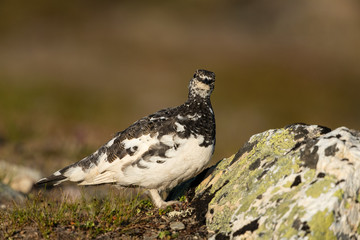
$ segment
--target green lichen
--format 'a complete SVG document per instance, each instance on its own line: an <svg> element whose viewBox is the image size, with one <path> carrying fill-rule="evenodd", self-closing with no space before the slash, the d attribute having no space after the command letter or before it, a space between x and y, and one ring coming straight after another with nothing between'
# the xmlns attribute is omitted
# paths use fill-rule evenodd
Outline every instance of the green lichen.
<svg viewBox="0 0 360 240"><path fill-rule="evenodd" d="M272 190L271 194L273 194L279 191L280 189L280 187L276 187Z"/></svg>
<svg viewBox="0 0 360 240"><path fill-rule="evenodd" d="M293 204L293 202L291 199L292 194L282 203L280 208L269 208L263 216L268 216L267 217L264 223L260 225L257 231L255 232L259 235L257 236L261 235L261 239L274 239L274 235L276 240L278 237L279 239L290 238L298 233L298 232L293 226L295 219L304 214L304 208ZM281 221L281 217L287 213L288 215L285 221L281 222L278 228L274 231L275 226L273 225L277 222Z"/></svg>
<svg viewBox="0 0 360 240"><path fill-rule="evenodd" d="M296 231L292 226L295 219L300 217L304 215L304 207L296 205L296 199L293 198L298 192L300 188L295 188L289 192L285 192L272 197L270 202L279 202L279 205L276 207L267 209L265 216L267 216L267 218L264 225L270 224L275 221L275 222L279 223L279 227L276 231L280 238L292 236ZM271 236L273 231L270 227L265 230L268 231ZM286 215L285 222L282 218Z"/></svg>
<svg viewBox="0 0 360 240"><path fill-rule="evenodd" d="M228 158L225 158L220 161L216 168L217 168L217 171L219 171L227 169L228 166L235 156L235 154L234 154Z"/></svg>
<svg viewBox="0 0 360 240"><path fill-rule="evenodd" d="M321 179L319 179L307 189L306 194L306 195L314 198L318 198L321 194L327 192L331 185L333 183L337 180L332 176L331 176L328 175Z"/></svg>
<svg viewBox="0 0 360 240"><path fill-rule="evenodd" d="M294 181L289 181L287 182L282 186L286 188L290 188L293 182Z"/></svg>
<svg viewBox="0 0 360 240"><path fill-rule="evenodd" d="M301 213L302 208L295 206L292 210L288 218L286 219L290 219L287 221L282 223L278 231L281 238L284 238L289 239L293 236L297 235L298 234L298 230L293 227L293 224L296 219L295 217L297 216L300 211Z"/></svg>
<svg viewBox="0 0 360 240"><path fill-rule="evenodd" d="M350 209L351 207L351 203L350 202L345 200L345 207L346 209Z"/></svg>
<svg viewBox="0 0 360 240"><path fill-rule="evenodd" d="M336 237L333 232L333 231L330 230L330 227L334 221L334 216L332 212L328 212L327 208L323 211L320 211L316 213L308 223L312 231L310 236L309 237L310 240L325 239L336 239Z"/></svg>
<svg viewBox="0 0 360 240"><path fill-rule="evenodd" d="M339 200L343 199L344 194L344 190L342 189L340 189L336 191L333 195L333 196L338 198Z"/></svg>
<svg viewBox="0 0 360 240"><path fill-rule="evenodd" d="M307 181L314 179L315 175L316 175L316 171L313 169L307 169L303 176L304 180Z"/></svg>
<svg viewBox="0 0 360 240"><path fill-rule="evenodd" d="M216 211L213 216L214 217L212 218L217 220L215 222L211 222L207 221L207 225L211 225L212 226L216 229L225 229L226 232L228 232L230 231L230 227L226 228L222 228L224 227L223 224L225 222L229 223L228 216L231 216L233 212L229 207L230 206L224 206L224 208L220 211Z"/></svg>
<svg viewBox="0 0 360 240"><path fill-rule="evenodd" d="M293 227L293 224L296 219L300 210L301 213L301 208L297 206L295 206L290 213L289 217L287 217L287 221L281 223L279 228L278 231L277 231L281 238L290 238L295 235L297 234L298 230Z"/></svg>
<svg viewBox="0 0 360 240"><path fill-rule="evenodd" d="M251 207L250 210L248 210L246 215L251 217L256 218L258 217L258 208L256 207Z"/></svg>

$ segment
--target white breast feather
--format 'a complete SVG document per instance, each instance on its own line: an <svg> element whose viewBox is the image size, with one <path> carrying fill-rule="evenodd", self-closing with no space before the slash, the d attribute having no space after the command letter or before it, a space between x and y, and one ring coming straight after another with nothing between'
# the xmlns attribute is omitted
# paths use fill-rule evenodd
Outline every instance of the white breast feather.
<svg viewBox="0 0 360 240"><path fill-rule="evenodd" d="M192 136L187 139L175 138L175 142L180 146L176 149L169 149L166 153L167 158L163 159L165 162L161 164L156 163L157 157L150 158L151 162L143 163L147 168L140 168L135 165L126 168L125 172L121 172L119 178L119 185L125 185L132 184L147 188L158 188L161 190L174 187L178 184L180 180L186 180L192 177L196 174L200 172L210 159L213 151L213 145L209 145L208 147L200 147L199 144L203 142L203 137L196 138Z"/></svg>

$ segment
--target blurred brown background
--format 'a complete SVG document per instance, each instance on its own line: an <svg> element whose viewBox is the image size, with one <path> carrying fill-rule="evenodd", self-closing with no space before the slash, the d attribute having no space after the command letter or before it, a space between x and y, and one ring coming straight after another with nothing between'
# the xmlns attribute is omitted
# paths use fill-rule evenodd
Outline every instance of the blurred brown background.
<svg viewBox="0 0 360 240"><path fill-rule="evenodd" d="M307 1L139 1L135 3L120 1L58 1L36 0L32 1L0 1L0 158L9 161L38 168L47 174L85 156L110 139L113 133L122 130L139 118L163 108L182 104L186 98L188 82L197 68L203 68L216 72L217 80L212 100L217 122L217 144L213 162L232 155L253 134L297 122L325 125L331 128L342 126L360 129L359 91L360 83L360 5L358 1Z"/></svg>

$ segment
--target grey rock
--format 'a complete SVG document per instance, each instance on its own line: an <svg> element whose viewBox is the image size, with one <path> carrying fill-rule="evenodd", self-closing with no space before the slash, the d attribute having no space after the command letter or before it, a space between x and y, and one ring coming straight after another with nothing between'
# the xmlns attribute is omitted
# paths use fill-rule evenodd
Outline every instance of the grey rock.
<svg viewBox="0 0 360 240"><path fill-rule="evenodd" d="M0 182L0 202L1 206L9 202L13 202L13 201L17 202L21 202L25 199L24 195L14 190L8 186Z"/></svg>
<svg viewBox="0 0 360 240"><path fill-rule="evenodd" d="M170 228L175 231L181 230L185 229L185 225L181 222L178 221L170 223Z"/></svg>

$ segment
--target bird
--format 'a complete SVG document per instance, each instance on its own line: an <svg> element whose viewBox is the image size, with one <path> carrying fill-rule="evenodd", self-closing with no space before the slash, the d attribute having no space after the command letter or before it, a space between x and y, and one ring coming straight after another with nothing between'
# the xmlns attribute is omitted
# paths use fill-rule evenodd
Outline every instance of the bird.
<svg viewBox="0 0 360 240"><path fill-rule="evenodd" d="M90 155L78 161L55 172L48 177L40 179L34 186L55 186L66 181L75 182L79 185L89 185L114 184L123 187L139 187L147 190L154 205L158 208L164 208L179 202L175 201L164 201L160 194L164 191L168 191L183 182L199 174L209 162L214 152L216 139L216 131L215 116L210 100L210 96L214 89L215 79L215 74L209 70L198 69L190 80L187 100L180 106L164 109L140 119L124 130L116 133L113 138Z"/></svg>

